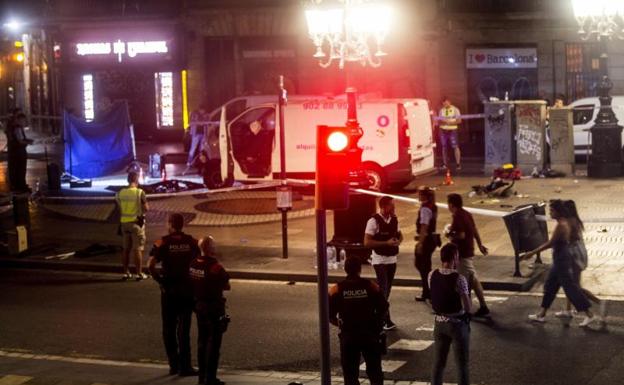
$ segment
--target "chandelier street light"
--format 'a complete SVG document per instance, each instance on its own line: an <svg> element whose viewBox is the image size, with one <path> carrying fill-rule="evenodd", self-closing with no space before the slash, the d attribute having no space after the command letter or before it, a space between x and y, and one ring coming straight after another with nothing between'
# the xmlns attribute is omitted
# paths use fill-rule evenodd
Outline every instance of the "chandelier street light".
<svg viewBox="0 0 624 385"><path fill-rule="evenodd" d="M609 93L613 86L608 77L608 69L607 64L608 58L607 41L613 38L624 39L624 0L572 0L572 5L575 17L579 26L579 34L582 40L597 39L601 46L600 67L602 78L597 88L600 102L600 109L595 121L595 125L590 129L592 138L591 152L588 164L588 177L607 178L621 176L623 172L622 151L622 140L621 135L623 127L619 125L611 106L612 99Z"/></svg>
<svg viewBox="0 0 624 385"><path fill-rule="evenodd" d="M392 19L392 9L387 5L377 2L372 2L365 0L312 0L311 5L305 12L309 35L316 47L316 53L312 56L319 59L320 67L327 68L336 60L340 69L344 68L345 62L359 62L364 66L368 65L375 68L381 66L381 58L387 55L382 49L384 41L388 33Z"/></svg>

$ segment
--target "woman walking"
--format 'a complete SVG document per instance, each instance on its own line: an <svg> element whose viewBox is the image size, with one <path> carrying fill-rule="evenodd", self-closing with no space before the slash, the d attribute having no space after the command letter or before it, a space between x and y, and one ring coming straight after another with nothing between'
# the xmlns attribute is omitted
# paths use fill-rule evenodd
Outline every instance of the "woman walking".
<svg viewBox="0 0 624 385"><path fill-rule="evenodd" d="M420 186L418 192L420 207L416 223L416 237L417 243L415 247L415 267L420 273L423 289L420 297L415 297L415 300L422 302L427 300L431 300L428 277L432 267L432 255L434 251L439 245L440 240L438 234L436 234L437 208L435 201L435 194L433 190L426 186Z"/></svg>
<svg viewBox="0 0 624 385"><path fill-rule="evenodd" d="M566 217L566 208L563 200L551 200L550 205L550 215L557 223L550 240L534 250L524 255L522 259L526 259L549 248L553 248L553 263L544 286L544 293L540 311L528 317L530 321L544 323L547 311L555 299L558 292L562 286L567 297L579 312L585 312L585 317L578 326L585 327L600 319L589 310L591 305L574 277L573 259L570 250L570 244L578 240L579 231L578 227Z"/></svg>
<svg viewBox="0 0 624 385"><path fill-rule="evenodd" d="M565 216L569 221L571 226L576 232L572 238L577 240L570 244L570 250L573 262L573 277L580 287L585 296L592 302L600 306L600 316L603 323L605 322L606 310L606 300L601 300L588 290L582 287L581 282L581 277L582 271L586 269L588 264L588 257L586 248L583 239L584 225L578 214L578 211L575 202L571 200L564 201L565 212ZM566 309L556 312L555 316L561 318L573 317L572 304L568 298L566 305Z"/></svg>

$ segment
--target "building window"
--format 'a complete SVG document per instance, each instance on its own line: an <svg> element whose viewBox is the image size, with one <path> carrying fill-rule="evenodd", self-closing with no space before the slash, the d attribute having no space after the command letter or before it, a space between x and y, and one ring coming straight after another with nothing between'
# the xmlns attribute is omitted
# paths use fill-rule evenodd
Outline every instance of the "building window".
<svg viewBox="0 0 624 385"><path fill-rule="evenodd" d="M597 93L597 85L600 79L600 63L599 58L600 56L598 44L571 43L566 45L566 90L568 101L574 101L586 97L595 96Z"/></svg>
<svg viewBox="0 0 624 385"><path fill-rule="evenodd" d="M83 112L85 120L89 122L94 120L94 99L93 74L86 74L82 76L83 84Z"/></svg>
<svg viewBox="0 0 624 385"><path fill-rule="evenodd" d="M154 74L155 79L156 95L157 125L159 129L165 127L174 127L174 108L173 79L173 72L159 72Z"/></svg>

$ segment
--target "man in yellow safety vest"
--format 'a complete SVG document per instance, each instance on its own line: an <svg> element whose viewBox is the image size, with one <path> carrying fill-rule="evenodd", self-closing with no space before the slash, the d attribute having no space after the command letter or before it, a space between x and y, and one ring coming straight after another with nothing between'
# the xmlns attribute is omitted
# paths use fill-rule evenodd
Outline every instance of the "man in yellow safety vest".
<svg viewBox="0 0 624 385"><path fill-rule="evenodd" d="M443 105L439 112L439 138L441 143L442 149L443 164L441 168L444 169L448 168L448 159L447 154L449 145L452 149L453 147L456 163L456 169L461 171L460 149L458 143L458 137L457 133L459 125L463 121L459 118L461 114L459 109L451 104L450 98L444 97L443 100Z"/></svg>
<svg viewBox="0 0 624 385"><path fill-rule="evenodd" d="M129 266L130 254L132 254L134 261L137 281L148 278L142 271L142 266L143 252L146 240L145 227L145 219L144 215L148 208L145 192L139 188L139 175L135 172L128 173L128 179L129 186L120 190L116 195L116 201L120 215L120 222L121 234L123 238L123 251L122 255L123 275L123 280L127 280L133 277L129 271Z"/></svg>

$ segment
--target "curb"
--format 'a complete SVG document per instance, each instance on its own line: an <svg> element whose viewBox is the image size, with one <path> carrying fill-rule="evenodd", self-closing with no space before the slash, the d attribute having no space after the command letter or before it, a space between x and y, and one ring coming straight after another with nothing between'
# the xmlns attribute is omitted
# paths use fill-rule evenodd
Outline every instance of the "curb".
<svg viewBox="0 0 624 385"><path fill-rule="evenodd" d="M104 273L122 273L121 266L99 263L31 260L16 258L0 258L0 268L34 269L81 272ZM274 272L241 270L227 270L232 279L269 281L298 282L305 282L312 283L317 282L317 275L302 273ZM484 281L482 283L484 290L497 291L503 291L524 292L529 291L547 270L548 265L543 265L543 267L536 269L531 276L524 283ZM421 280L413 278L395 278L393 285L405 287L422 287ZM344 278L341 276L329 276L329 283L336 283Z"/></svg>

